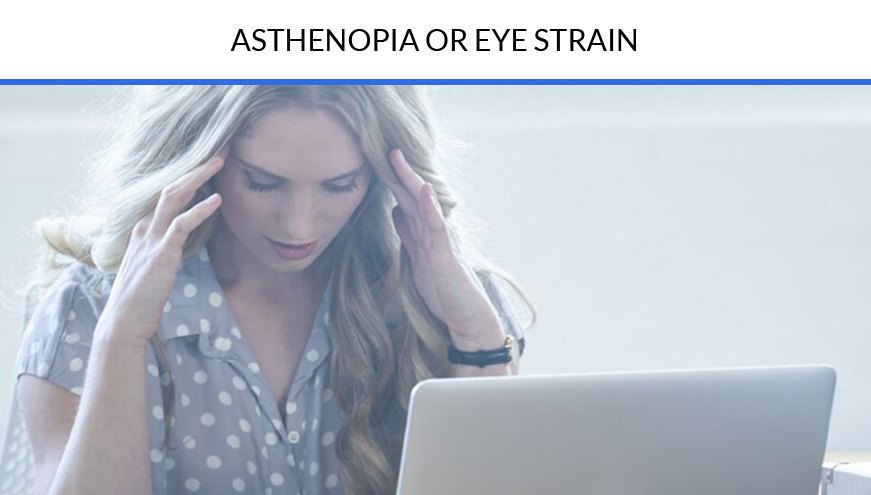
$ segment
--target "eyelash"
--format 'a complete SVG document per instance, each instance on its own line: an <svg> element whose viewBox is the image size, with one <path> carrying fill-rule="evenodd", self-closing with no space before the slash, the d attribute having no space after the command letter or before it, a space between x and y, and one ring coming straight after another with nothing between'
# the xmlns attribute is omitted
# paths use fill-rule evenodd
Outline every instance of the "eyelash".
<svg viewBox="0 0 871 495"><path fill-rule="evenodd" d="M271 192L277 189L280 183L272 184L262 184L252 180L249 176L247 179L247 188L255 192L266 193ZM325 185L324 187L330 192L337 194L349 193L358 189L357 181L355 181L346 186Z"/></svg>

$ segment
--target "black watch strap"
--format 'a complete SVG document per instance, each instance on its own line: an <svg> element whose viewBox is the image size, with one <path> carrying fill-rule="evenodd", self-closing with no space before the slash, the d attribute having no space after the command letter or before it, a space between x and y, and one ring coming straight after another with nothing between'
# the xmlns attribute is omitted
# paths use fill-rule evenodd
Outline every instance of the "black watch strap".
<svg viewBox="0 0 871 495"><path fill-rule="evenodd" d="M489 365L512 363L512 358L511 351L509 342L513 341L518 347L520 356L522 356L525 348L525 338L515 340L511 339L506 339L506 345L500 348L488 350L474 351L461 351L457 349L451 344L448 347L448 358L450 363L455 364L478 366L482 368Z"/></svg>

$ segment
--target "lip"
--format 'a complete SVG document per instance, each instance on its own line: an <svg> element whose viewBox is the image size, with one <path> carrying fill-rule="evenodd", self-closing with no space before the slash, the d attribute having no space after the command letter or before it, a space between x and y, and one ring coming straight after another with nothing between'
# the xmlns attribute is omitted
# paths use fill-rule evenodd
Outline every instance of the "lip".
<svg viewBox="0 0 871 495"><path fill-rule="evenodd" d="M267 238L275 251L280 257L287 259L298 260L303 259L312 254L317 244L317 241L304 245L296 246L280 243L271 239Z"/></svg>

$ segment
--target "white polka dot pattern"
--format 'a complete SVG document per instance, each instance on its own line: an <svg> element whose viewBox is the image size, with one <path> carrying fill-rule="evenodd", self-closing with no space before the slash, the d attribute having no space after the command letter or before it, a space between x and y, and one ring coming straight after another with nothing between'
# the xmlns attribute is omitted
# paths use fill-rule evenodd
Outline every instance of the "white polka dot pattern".
<svg viewBox="0 0 871 495"><path fill-rule="evenodd" d="M189 329L186 325L182 324L181 324L177 326L176 331L176 335L179 337L184 337L190 335L191 335L191 333Z"/></svg>
<svg viewBox="0 0 871 495"><path fill-rule="evenodd" d="M183 438L182 443L185 448L189 449L193 449L195 448L197 443L196 441L197 440L192 437L188 435Z"/></svg>
<svg viewBox="0 0 871 495"><path fill-rule="evenodd" d="M335 434L332 432L328 431L323 434L321 443L323 447L329 446L333 444L335 440Z"/></svg>
<svg viewBox="0 0 871 495"><path fill-rule="evenodd" d="M335 447L344 421L329 378L330 344L325 325L329 325L330 283L324 294L284 403L277 404L266 374L249 346L246 329L239 325L219 284L205 248L185 260L163 310L157 334L166 349L166 361L149 345L143 371L146 380L149 446L148 452L155 495L187 493L304 493L308 495L344 494ZM82 392L94 329L111 288L108 283L93 291L100 273L93 268L79 263L70 272L70 283L60 285L37 307L30 330L23 338L15 370L40 376L78 394ZM10 429L7 444L27 433L20 429ZM406 418L398 416L391 424L400 429ZM169 438L163 438L167 420L171 426ZM14 471L26 462L15 459ZM10 469L4 455L2 469ZM165 400L175 399L172 408Z"/></svg>
<svg viewBox="0 0 871 495"><path fill-rule="evenodd" d="M209 296L209 303L214 307L218 307L221 305L222 301L222 297L219 293L215 292L212 292Z"/></svg>
<svg viewBox="0 0 871 495"><path fill-rule="evenodd" d="M272 446L276 444L278 440L278 437L272 432L268 432L265 437L265 441L267 445Z"/></svg>
<svg viewBox="0 0 871 495"><path fill-rule="evenodd" d="M220 350L225 352L230 350L232 346L232 341L229 339L224 337L220 337L216 339L215 344L216 349Z"/></svg>
<svg viewBox="0 0 871 495"><path fill-rule="evenodd" d="M195 284L191 283L187 283L184 287L183 291L185 296L189 298L191 298L195 296L197 292L197 288Z"/></svg>
<svg viewBox="0 0 871 495"><path fill-rule="evenodd" d="M284 478L282 474L278 473L273 473L270 478L273 485L277 486L281 486L284 482Z"/></svg>
<svg viewBox="0 0 871 495"><path fill-rule="evenodd" d="M196 492L200 489L201 485L200 481L195 478L188 478L185 482L185 487L188 491L192 492Z"/></svg>
<svg viewBox="0 0 871 495"><path fill-rule="evenodd" d="M201 424L208 427L213 426L215 423L215 416L210 413L206 413L201 416Z"/></svg>

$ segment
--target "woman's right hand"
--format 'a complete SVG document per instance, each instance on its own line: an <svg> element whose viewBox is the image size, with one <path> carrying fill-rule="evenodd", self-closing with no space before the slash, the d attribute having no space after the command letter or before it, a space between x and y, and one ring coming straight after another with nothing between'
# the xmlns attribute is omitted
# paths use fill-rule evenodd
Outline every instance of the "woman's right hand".
<svg viewBox="0 0 871 495"><path fill-rule="evenodd" d="M142 218L133 228L130 241L114 281L111 292L96 331L96 335L111 340L144 345L156 332L162 318L165 306L183 260L183 248L190 233L199 226L219 208L222 199L218 193L214 193L185 211L181 211L192 201L197 190L202 186L222 168L227 154L226 147L221 152L204 165L197 167L163 189L156 207L150 214Z"/></svg>

